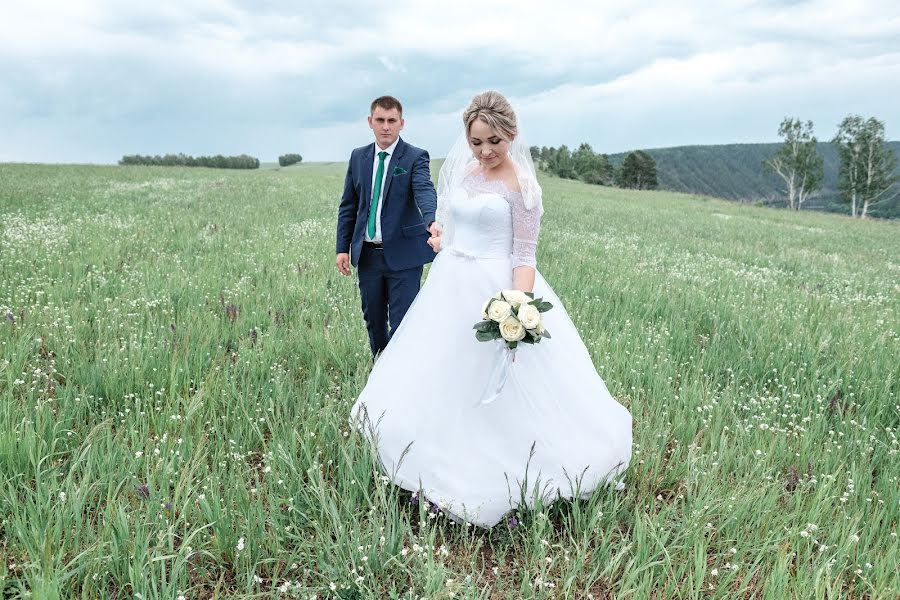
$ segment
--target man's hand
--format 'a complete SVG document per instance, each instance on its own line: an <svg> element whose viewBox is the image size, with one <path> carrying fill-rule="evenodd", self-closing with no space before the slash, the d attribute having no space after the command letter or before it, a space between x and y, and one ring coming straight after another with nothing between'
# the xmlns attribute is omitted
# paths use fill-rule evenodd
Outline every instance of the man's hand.
<svg viewBox="0 0 900 600"><path fill-rule="evenodd" d="M439 237L442 230L439 224L435 221L428 226L428 230L432 237Z"/></svg>
<svg viewBox="0 0 900 600"><path fill-rule="evenodd" d="M342 275L347 276L351 275L350 266L350 257L349 253L338 253L336 257L336 264L337 268Z"/></svg>

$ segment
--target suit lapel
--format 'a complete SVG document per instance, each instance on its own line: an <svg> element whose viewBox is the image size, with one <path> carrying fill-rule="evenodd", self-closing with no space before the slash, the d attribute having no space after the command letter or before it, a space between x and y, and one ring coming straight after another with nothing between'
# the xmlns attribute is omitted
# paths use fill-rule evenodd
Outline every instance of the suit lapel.
<svg viewBox="0 0 900 600"><path fill-rule="evenodd" d="M385 174L383 183L384 191L382 205L382 210L387 201L388 195L393 178L393 172L395 168L399 166L399 160L403 155L406 148L406 143L401 139L399 139L393 155L391 159L389 168ZM374 151L373 153L373 161L374 159Z"/></svg>
<svg viewBox="0 0 900 600"><path fill-rule="evenodd" d="M367 150L363 154L361 159L363 164L361 166L362 170L363 194L360 195L360 200L365 209L367 215L372 198L374 149L374 143L369 145Z"/></svg>

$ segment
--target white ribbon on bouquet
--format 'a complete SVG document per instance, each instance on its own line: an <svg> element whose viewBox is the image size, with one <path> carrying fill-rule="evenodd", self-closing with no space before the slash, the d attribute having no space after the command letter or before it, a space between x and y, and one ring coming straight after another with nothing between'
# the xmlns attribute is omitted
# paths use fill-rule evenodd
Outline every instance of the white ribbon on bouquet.
<svg viewBox="0 0 900 600"><path fill-rule="evenodd" d="M495 401L500 395L509 378L512 376L512 364L515 359L516 349L509 349L503 341L499 347L494 359L494 365L483 395L478 405L486 405Z"/></svg>

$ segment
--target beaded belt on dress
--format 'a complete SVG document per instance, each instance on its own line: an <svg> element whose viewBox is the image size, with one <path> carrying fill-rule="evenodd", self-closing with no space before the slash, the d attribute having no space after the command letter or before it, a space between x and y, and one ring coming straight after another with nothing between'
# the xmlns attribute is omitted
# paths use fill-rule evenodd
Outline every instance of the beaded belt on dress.
<svg viewBox="0 0 900 600"><path fill-rule="evenodd" d="M480 259L509 259L511 254L478 254L465 249L454 247L449 247L441 250L441 252L445 252L452 255L457 256L471 260Z"/></svg>

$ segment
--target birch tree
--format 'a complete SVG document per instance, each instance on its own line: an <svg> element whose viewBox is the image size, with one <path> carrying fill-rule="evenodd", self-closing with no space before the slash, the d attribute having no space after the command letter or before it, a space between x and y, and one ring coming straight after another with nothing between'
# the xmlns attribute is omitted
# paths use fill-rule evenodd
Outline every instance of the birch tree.
<svg viewBox="0 0 900 600"><path fill-rule="evenodd" d="M852 217L865 218L872 207L895 198L898 192L894 189L898 179L895 171L897 164L896 156L886 143L884 123L874 118L864 119L857 115L849 115L840 124L833 141L837 147L840 160L839 175L839 187L846 202L850 204Z"/></svg>
<svg viewBox="0 0 900 600"><path fill-rule="evenodd" d="M813 133L813 125L811 121L803 123L798 119L786 117L780 125L778 133L784 140L782 147L764 163L771 169L785 182L788 207L793 210L800 210L803 203L820 189L824 178L823 157L817 153L817 140Z"/></svg>

